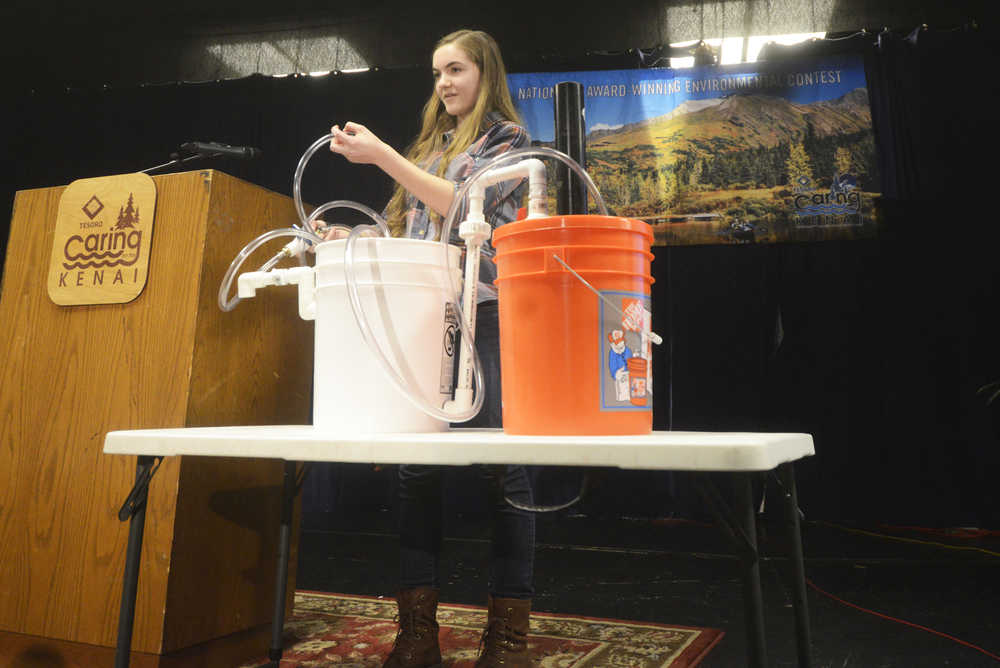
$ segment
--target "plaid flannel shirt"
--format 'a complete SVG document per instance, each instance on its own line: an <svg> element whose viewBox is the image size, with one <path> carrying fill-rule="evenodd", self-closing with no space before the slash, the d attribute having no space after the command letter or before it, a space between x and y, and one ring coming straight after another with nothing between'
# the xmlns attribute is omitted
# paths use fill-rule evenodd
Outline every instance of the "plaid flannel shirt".
<svg viewBox="0 0 1000 668"><path fill-rule="evenodd" d="M482 136L450 162L442 176L453 183L456 191L474 171L490 160L512 149L527 147L530 143L530 137L524 127L504 119L498 112L490 112L486 116L484 124L487 128ZM522 200L525 180L503 182L486 188L484 200L484 218L493 228L515 219ZM438 235L438 227L444 221L432 219L430 211L424 203L407 192L406 237L420 239L435 239ZM496 289L492 282L496 277L496 267L492 259L495 253L490 241L486 240L482 247L478 293L480 302L496 298ZM465 245L458 235L458 225L465 217L468 205L467 201L462 204L452 228L451 243ZM432 155L422 167L425 171L436 173L444 150ZM445 149L453 138L454 131L450 131L444 135Z"/></svg>

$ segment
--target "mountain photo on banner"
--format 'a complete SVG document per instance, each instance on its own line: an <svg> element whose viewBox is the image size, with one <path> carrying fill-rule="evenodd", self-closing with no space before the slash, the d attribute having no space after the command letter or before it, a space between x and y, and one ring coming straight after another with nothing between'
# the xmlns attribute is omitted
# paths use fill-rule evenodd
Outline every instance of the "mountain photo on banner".
<svg viewBox="0 0 1000 668"><path fill-rule="evenodd" d="M510 89L535 145L555 146L554 97L556 83L575 80L583 86L587 169L600 191L610 212L647 221L655 228L655 243L668 245L759 243L869 238L877 232L873 202L881 188L863 61L858 55L689 68L510 74Z"/></svg>

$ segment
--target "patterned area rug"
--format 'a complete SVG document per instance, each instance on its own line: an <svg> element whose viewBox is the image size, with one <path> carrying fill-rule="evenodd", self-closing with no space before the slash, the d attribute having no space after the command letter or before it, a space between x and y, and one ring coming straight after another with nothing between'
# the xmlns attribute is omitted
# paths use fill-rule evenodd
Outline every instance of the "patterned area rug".
<svg viewBox="0 0 1000 668"><path fill-rule="evenodd" d="M697 665L724 634L721 630L581 617L532 611L529 647L535 665L541 668L593 668L613 666L625 668L689 668ZM300 591L295 594L294 613L285 625L285 649L281 667L378 668L391 649L396 635L396 605L393 599L341 595ZM453 668L471 668L477 659L480 636L486 620L485 608L441 603L438 608L439 636L445 666ZM267 664L263 659L240 668L253 668Z"/></svg>

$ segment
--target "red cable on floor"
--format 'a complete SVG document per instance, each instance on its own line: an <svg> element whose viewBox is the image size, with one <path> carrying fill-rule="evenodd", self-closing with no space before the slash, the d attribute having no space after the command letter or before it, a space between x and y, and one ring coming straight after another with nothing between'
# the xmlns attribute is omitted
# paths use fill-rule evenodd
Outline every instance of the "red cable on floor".
<svg viewBox="0 0 1000 668"><path fill-rule="evenodd" d="M867 609L839 598L819 588L810 580L806 577L805 581L809 586L819 593L831 599L849 607L856 609L871 615L909 626L943 637L952 641L980 652L996 661L1000 662L1000 656L994 654L982 648L950 635L918 624Z"/></svg>
<svg viewBox="0 0 1000 668"><path fill-rule="evenodd" d="M903 525L899 526L884 524L880 524L881 528L892 531L909 531L939 535L951 538L962 539L973 539L985 537L1000 536L1000 530L996 530L984 529L976 527L961 527L939 528Z"/></svg>

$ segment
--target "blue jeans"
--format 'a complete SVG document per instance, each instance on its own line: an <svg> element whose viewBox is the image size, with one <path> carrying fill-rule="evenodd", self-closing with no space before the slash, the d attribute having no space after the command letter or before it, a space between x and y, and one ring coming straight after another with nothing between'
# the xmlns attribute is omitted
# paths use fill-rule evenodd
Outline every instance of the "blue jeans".
<svg viewBox="0 0 1000 668"><path fill-rule="evenodd" d="M489 578L489 593L495 597L527 599L533 595L533 567L535 532L535 519L532 513L516 509L504 500L505 496L520 504L533 504L533 495L524 466L483 467L480 471L491 494L491 558ZM400 587L439 586L439 559L442 543L442 476L444 466L402 465L398 468L399 482L399 529L401 552ZM484 367L485 393L483 407L477 417L462 425L472 427L502 427L501 411L498 318L496 301L479 304L476 331L476 347Z"/></svg>

